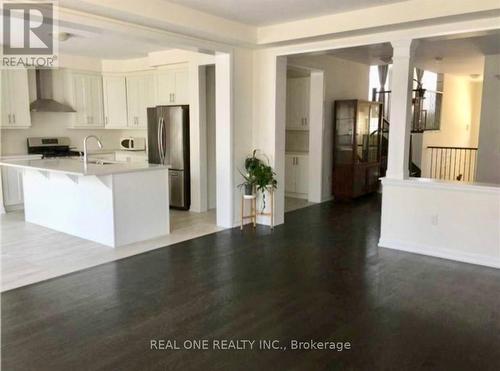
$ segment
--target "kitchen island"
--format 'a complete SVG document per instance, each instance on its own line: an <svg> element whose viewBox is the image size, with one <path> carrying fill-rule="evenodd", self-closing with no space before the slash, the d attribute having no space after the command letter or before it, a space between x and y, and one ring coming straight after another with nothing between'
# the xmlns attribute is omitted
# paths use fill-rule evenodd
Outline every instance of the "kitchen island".
<svg viewBox="0 0 500 371"><path fill-rule="evenodd" d="M26 221L106 245L115 247L150 239L169 234L169 199L168 166L138 162L130 163L103 160L85 164L81 158L57 158L53 159L1 160L0 165L23 169L24 208Z"/></svg>

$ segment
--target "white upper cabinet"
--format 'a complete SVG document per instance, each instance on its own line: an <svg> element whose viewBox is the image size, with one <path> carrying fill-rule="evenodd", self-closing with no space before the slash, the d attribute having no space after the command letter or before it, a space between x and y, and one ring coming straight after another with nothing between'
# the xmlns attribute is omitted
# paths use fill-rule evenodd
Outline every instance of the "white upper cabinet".
<svg viewBox="0 0 500 371"><path fill-rule="evenodd" d="M102 79L101 75L88 73L72 72L71 74L71 105L76 110L75 119L73 123L73 127L79 128L86 128L90 127L95 128L104 127L103 102L103 98Z"/></svg>
<svg viewBox="0 0 500 371"><path fill-rule="evenodd" d="M0 127L5 128L29 128L31 125L31 119L29 105L29 98L28 77L27 70L18 69L14 70L3 70L1 73L1 104Z"/></svg>
<svg viewBox="0 0 500 371"><path fill-rule="evenodd" d="M105 75L103 78L103 92L105 128L127 128L128 119L127 110L127 95L126 80L125 76L109 76Z"/></svg>
<svg viewBox="0 0 500 371"><path fill-rule="evenodd" d="M301 77L299 78L287 78L286 115L286 128L292 130L309 130L309 112L310 90L310 77Z"/></svg>
<svg viewBox="0 0 500 371"><path fill-rule="evenodd" d="M157 83L156 76L152 73L146 73L144 74L132 74L126 77L127 94L128 126L130 128L147 129L147 108L156 106L157 97L156 99Z"/></svg>
<svg viewBox="0 0 500 371"><path fill-rule="evenodd" d="M159 70L157 74L158 86L158 105L189 105L189 72L187 66L175 67L171 67Z"/></svg>
<svg viewBox="0 0 500 371"><path fill-rule="evenodd" d="M175 78L175 87L174 98L175 104L182 105L189 105L189 90L190 92L189 85L189 73L187 68L183 69L175 70L174 74Z"/></svg>

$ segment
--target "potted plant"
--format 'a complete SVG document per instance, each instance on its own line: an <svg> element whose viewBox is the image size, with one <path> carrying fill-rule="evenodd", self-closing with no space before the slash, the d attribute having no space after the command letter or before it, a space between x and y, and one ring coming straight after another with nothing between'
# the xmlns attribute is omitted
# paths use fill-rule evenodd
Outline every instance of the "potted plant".
<svg viewBox="0 0 500 371"><path fill-rule="evenodd" d="M269 164L269 161L266 156L266 162L257 157L257 150L253 150L252 156L245 158L245 173L240 172L245 181L238 186L241 187L245 187L245 195L252 195L255 188L262 193L263 197L263 211L266 205L265 194L266 190L273 190L277 188L277 183L274 172Z"/></svg>
<svg viewBox="0 0 500 371"><path fill-rule="evenodd" d="M253 195L254 190L255 180L251 174L249 173L245 173L245 174L240 171L240 173L244 179L244 182L238 185L239 188L244 188L244 195L247 196Z"/></svg>
<svg viewBox="0 0 500 371"><path fill-rule="evenodd" d="M277 188L277 181L274 176L276 175L271 166L266 163L261 162L256 170L255 177L255 181L256 189L262 193L262 200L263 202L262 207L262 211L264 211L266 207L266 191L271 191Z"/></svg>

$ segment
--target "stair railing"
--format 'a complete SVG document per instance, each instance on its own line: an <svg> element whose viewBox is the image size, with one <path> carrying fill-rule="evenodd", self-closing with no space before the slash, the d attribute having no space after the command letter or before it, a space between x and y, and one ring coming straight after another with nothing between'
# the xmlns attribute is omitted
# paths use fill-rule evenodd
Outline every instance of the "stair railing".
<svg viewBox="0 0 500 371"><path fill-rule="evenodd" d="M450 180L470 182L474 182L477 160L477 152L478 148L472 147L456 147L434 146L428 146L427 149L430 153L430 178L445 180Z"/></svg>

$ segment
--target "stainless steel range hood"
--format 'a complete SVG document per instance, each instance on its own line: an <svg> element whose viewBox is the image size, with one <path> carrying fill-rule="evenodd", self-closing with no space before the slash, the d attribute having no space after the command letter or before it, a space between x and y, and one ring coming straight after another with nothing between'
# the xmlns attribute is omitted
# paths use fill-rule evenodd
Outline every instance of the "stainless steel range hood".
<svg viewBox="0 0 500 371"><path fill-rule="evenodd" d="M72 107L66 104L57 101L53 99L53 78L52 74L53 72L49 69L45 70L36 70L36 100L30 104L30 110L36 112L76 112Z"/></svg>

